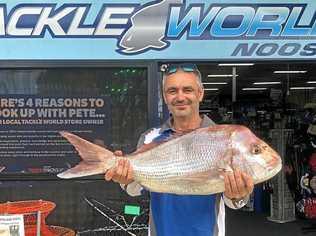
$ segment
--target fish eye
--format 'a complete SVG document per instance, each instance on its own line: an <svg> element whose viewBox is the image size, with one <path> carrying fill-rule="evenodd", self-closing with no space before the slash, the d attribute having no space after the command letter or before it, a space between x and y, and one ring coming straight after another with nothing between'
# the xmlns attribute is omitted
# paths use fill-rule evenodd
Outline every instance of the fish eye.
<svg viewBox="0 0 316 236"><path fill-rule="evenodd" d="M252 150L252 154L255 154L256 155L261 153L261 149L259 145L253 145Z"/></svg>

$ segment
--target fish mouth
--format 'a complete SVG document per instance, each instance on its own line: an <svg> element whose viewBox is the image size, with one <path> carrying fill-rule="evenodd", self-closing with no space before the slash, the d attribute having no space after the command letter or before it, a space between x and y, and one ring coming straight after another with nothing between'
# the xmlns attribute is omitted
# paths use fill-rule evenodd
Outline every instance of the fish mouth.
<svg viewBox="0 0 316 236"><path fill-rule="evenodd" d="M278 166L280 163L280 158L277 154L273 154L271 159L267 161L266 166L267 164L268 169L272 169L276 167L274 166Z"/></svg>
<svg viewBox="0 0 316 236"><path fill-rule="evenodd" d="M271 166L269 167L266 175L265 174L263 178L259 178L253 182L255 182L255 184L259 183L264 182L272 178L279 173L282 169L282 163L283 162L279 161L276 166Z"/></svg>

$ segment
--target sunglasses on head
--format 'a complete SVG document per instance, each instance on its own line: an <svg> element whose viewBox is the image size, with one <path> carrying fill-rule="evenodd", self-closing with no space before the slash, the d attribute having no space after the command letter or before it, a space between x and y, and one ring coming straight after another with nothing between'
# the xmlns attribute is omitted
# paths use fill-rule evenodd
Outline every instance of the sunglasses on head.
<svg viewBox="0 0 316 236"><path fill-rule="evenodd" d="M180 69L184 71L185 72L191 72L198 71L198 69L196 65L191 63L182 63L180 64L173 64L165 65L165 67L161 69L166 74L171 74L177 72L178 69Z"/></svg>

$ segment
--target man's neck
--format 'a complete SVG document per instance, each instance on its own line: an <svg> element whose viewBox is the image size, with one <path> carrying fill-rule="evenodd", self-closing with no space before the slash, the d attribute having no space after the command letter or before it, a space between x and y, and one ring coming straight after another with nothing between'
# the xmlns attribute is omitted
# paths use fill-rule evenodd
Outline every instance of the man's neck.
<svg viewBox="0 0 316 236"><path fill-rule="evenodd" d="M184 118L180 117L173 118L173 123L172 125L175 130L180 132L192 130L199 128L201 124L202 120L202 119L198 114L197 116L188 118Z"/></svg>

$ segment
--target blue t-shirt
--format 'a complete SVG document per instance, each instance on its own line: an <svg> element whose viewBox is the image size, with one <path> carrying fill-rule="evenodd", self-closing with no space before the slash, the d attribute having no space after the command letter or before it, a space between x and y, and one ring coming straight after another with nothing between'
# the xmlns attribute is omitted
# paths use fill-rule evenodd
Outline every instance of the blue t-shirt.
<svg viewBox="0 0 316 236"><path fill-rule="evenodd" d="M182 195L162 193L151 192L150 196L151 200L151 210L156 232L158 236L211 236L214 231L214 227L216 218L215 213L215 203L216 195ZM152 141L156 142L160 142L168 138L172 135L173 131L170 129L166 130Z"/></svg>
<svg viewBox="0 0 316 236"><path fill-rule="evenodd" d="M210 236L213 234L215 221L215 195L207 195L203 196L193 195L181 195L151 192L151 207L152 215L157 234L159 236Z"/></svg>

